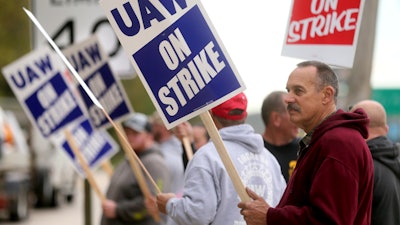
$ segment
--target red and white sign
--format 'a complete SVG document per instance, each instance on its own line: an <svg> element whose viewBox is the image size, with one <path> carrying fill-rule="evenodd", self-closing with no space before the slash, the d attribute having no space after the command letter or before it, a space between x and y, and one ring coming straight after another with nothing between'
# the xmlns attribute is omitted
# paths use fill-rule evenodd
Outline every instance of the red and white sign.
<svg viewBox="0 0 400 225"><path fill-rule="evenodd" d="M361 23L364 0L293 0L291 14L289 18L286 34L282 51L282 55L310 60L318 60L329 64L351 68L353 64L359 30Z"/></svg>

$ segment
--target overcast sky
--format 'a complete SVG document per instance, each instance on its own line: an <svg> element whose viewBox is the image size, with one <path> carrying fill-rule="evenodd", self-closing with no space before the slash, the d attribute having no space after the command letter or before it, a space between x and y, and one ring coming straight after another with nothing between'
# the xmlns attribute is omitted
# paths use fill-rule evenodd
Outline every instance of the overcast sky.
<svg viewBox="0 0 400 225"><path fill-rule="evenodd" d="M245 92L249 100L249 112L259 112L264 97L273 90L285 90L286 81L289 74L302 59L298 59L281 56L281 51L291 4L291 1L278 1L250 0L246 2L227 0L201 0L215 28L227 50L247 88ZM373 70L371 83L373 87L400 87L400 46L400 30L396 24L400 19L400 0L381 0L378 14L377 32Z"/></svg>

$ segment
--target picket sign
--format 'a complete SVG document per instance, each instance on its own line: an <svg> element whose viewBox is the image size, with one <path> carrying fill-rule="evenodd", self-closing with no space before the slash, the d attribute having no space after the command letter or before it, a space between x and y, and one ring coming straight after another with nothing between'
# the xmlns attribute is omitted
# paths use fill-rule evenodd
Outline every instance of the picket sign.
<svg viewBox="0 0 400 225"><path fill-rule="evenodd" d="M109 58L105 52L96 35L82 41L64 49L62 52L77 72L82 79L89 87L95 96L104 107L115 122L122 121L133 112L129 99L120 81L115 75L109 64ZM107 129L111 126L103 114L99 110L82 87L78 86L77 91L80 96L89 119L94 128L100 130Z"/></svg>
<svg viewBox="0 0 400 225"><path fill-rule="evenodd" d="M114 128L118 134L122 139L123 144L130 148L130 152L134 152L126 138L124 138L123 132L119 128L114 122L110 116L98 100L90 89L82 79L74 68L69 61L68 61L59 48L46 32L39 22L31 12L24 8L23 9L32 21L42 33L50 44L61 58L71 72L85 91L96 106L101 109L101 110L110 123ZM139 159L136 154L134 154L137 161L144 171L148 177L157 192L161 194L161 192L151 176L146 169ZM89 183L95 185L93 188L98 188L94 181Z"/></svg>
<svg viewBox="0 0 400 225"><path fill-rule="evenodd" d="M85 173L86 177L87 178L89 183L94 190L97 194L101 201L101 202L105 202L106 198L102 191L100 189L96 182L92 172L91 171L88 165L81 152L78 148L72 136L71 131L70 133L68 129L65 129L64 131L68 144L70 145L73 152Z"/></svg>
<svg viewBox="0 0 400 225"><path fill-rule="evenodd" d="M124 49L130 57L133 66L168 130L169 129L196 116L200 115L208 131L240 198L244 201L251 201L246 191L238 173L226 149L215 125L207 111L245 90L245 86L232 62L206 13L204 8L199 0L189 1L177 1L172 4L164 1L140 3L136 4L130 1L123 3L111 0L101 0L100 4L103 8L111 25L116 33Z"/></svg>
<svg viewBox="0 0 400 225"><path fill-rule="evenodd" d="M119 81L115 76L109 65L109 57L105 52L96 35L92 35L92 36L80 42L67 47L62 52L71 63L82 78L93 91L97 99L104 104L106 104L106 110L108 114L112 116L113 120L117 121L122 119L132 111L126 95L122 90L122 86ZM85 106L86 112L93 127L98 130L104 130L111 126L99 110L93 103L82 88L78 88L77 93L81 96L83 105ZM113 173L113 167L109 159L103 161L100 165L110 178Z"/></svg>
<svg viewBox="0 0 400 225"><path fill-rule="evenodd" d="M322 61L328 64L346 68L351 68L353 67L364 7L366 0L355 0L351 1L341 0L328 1L312 0L305 1L303 0L292 0L291 10L288 19L286 31L282 48L281 55L291 57L308 60L315 60Z"/></svg>

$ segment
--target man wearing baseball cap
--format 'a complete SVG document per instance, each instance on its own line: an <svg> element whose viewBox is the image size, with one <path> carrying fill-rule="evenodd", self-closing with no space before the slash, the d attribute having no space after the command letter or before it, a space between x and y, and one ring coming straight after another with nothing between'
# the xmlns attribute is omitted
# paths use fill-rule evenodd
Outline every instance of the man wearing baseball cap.
<svg viewBox="0 0 400 225"><path fill-rule="evenodd" d="M101 225L120 225L131 224L150 225L163 224L163 221L157 222L153 219L146 207L145 200L135 176L127 159L124 159L115 170L110 182L110 184L106 194L107 200L102 204L103 214L101 221ZM153 136L151 132L152 128L147 116L141 113L134 113L122 124L128 141L132 148L135 152L156 183L160 186L160 190L170 190L170 175L164 159L161 154L159 147L155 144ZM148 185L150 182L145 175ZM149 184L148 188L153 188ZM154 189L151 193L155 193Z"/></svg>
<svg viewBox="0 0 400 225"><path fill-rule="evenodd" d="M176 224L244 224L245 222L240 213L239 208L235 208L239 202L240 199L213 143L209 142L198 150L189 164L185 172L185 179L184 190L182 198L177 198L173 193L157 194L157 202L159 210L172 218ZM247 99L244 93L240 93L211 110L211 115L227 150L245 186L251 187L262 196L277 205L286 186L286 184L277 161L270 152L265 149L261 135L255 133L253 128L244 122L247 117Z"/></svg>

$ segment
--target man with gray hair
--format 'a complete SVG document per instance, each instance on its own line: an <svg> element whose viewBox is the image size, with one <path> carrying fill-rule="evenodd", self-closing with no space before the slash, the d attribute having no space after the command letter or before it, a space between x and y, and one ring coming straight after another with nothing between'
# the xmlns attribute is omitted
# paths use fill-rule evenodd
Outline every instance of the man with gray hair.
<svg viewBox="0 0 400 225"><path fill-rule="evenodd" d="M367 125L369 121L365 112L361 108L351 113L336 108L338 92L338 80L335 73L327 64L316 61L305 61L298 64L289 76L286 86L288 94L285 98L291 121L306 132L306 136L302 138L299 144L300 149L296 167L284 193L277 207L271 207L269 203L248 188L246 189L249 195L254 201L242 202L238 204L247 225L278 225L282 224L305 225L335 224L340 225L369 225L371 220L371 213L373 182L373 165L372 158L364 138L368 137Z"/></svg>

